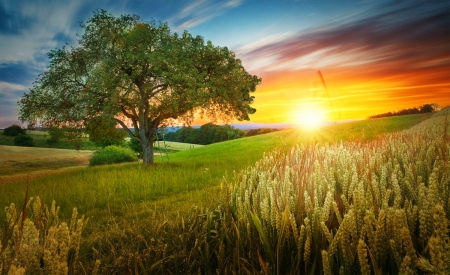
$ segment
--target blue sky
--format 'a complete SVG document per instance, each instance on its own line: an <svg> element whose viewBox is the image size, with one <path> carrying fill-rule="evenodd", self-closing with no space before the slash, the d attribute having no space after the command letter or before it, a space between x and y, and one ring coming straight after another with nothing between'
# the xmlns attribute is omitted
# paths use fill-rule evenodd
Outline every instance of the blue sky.
<svg viewBox="0 0 450 275"><path fill-rule="evenodd" d="M444 106L450 104L450 1L321 1L305 0L295 1L241 0L219 1L197 0L180 1L146 0L99 1L79 0L60 1L38 0L5 0L0 3L0 128L19 123L17 102L48 64L47 51L65 45L76 45L77 34L83 33L79 23L90 18L95 10L104 9L115 15L126 14L137 14L145 21L153 20L167 22L173 32L181 32L186 29L194 35L200 35L214 44L228 47L235 52L249 72L262 77L263 81L255 93L255 107L258 111L252 118L253 122L268 123L287 122L294 111L306 104L320 106L331 100L338 111L341 119L360 119L369 115L433 102ZM329 93L326 98L318 83L317 70L321 70L327 82Z"/></svg>

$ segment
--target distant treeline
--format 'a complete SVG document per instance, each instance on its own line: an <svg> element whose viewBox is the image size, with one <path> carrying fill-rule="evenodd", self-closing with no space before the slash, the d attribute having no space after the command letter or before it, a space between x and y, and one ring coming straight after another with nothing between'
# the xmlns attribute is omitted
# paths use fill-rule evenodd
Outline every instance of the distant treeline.
<svg viewBox="0 0 450 275"><path fill-rule="evenodd" d="M244 130L237 129L232 126L228 125L216 125L212 123L207 123L199 128L185 127L180 129L175 132L171 132L167 133L164 137L166 141L172 141L188 143L200 144L205 145L213 143L218 142L240 138L246 135Z"/></svg>
<svg viewBox="0 0 450 275"><path fill-rule="evenodd" d="M273 132L280 131L280 129L270 128L260 128L256 129L251 129L246 131L246 135L247 137L252 136L258 135L265 134Z"/></svg>
<svg viewBox="0 0 450 275"><path fill-rule="evenodd" d="M237 139L246 136L251 136L273 132L279 130L277 129L267 128L253 129L245 131L234 127L230 125L216 125L212 123L207 123L199 128L185 127L181 128L174 132L169 132L165 134L164 139L167 141L171 141L188 143L199 144L205 145L223 141Z"/></svg>
<svg viewBox="0 0 450 275"><path fill-rule="evenodd" d="M380 118L384 117L397 116L407 115L425 113L433 112L439 110L439 105L435 104L425 104L419 107L418 107L403 109L399 111L395 112L390 112L374 115L369 117L369 119Z"/></svg>

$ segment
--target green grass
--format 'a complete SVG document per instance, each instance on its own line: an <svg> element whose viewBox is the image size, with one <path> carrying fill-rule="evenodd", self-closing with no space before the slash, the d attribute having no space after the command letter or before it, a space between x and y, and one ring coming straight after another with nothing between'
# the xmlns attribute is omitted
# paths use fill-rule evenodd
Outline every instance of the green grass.
<svg viewBox="0 0 450 275"><path fill-rule="evenodd" d="M412 126L429 117L428 115L414 115L408 116L376 119L329 126L315 132L310 132L294 129L218 143L176 153L169 156L169 164L160 162L162 158L156 157L156 165L152 167L143 167L135 163L83 169L73 171L63 174L30 181L30 196L40 196L43 200L48 202L54 199L62 206L62 214L70 215L72 207L78 207L81 213L89 215L105 209L111 210L125 217L129 211L129 207L144 202L152 202L164 204L172 196L180 197L180 201L185 201L183 209L189 208L191 203L204 204L202 200L184 200L180 194L188 194L194 191L202 193L218 187L223 179L230 180L234 171L238 171L252 165L266 153L275 149L288 150L294 145L301 143L325 142L329 143L352 139L368 139L380 134L401 130ZM12 185L0 185L0 205L5 206L12 202L18 204L22 202L26 183L22 182ZM0 223L4 221L4 213L0 213ZM371 135L367 135L367 129L371 129Z"/></svg>

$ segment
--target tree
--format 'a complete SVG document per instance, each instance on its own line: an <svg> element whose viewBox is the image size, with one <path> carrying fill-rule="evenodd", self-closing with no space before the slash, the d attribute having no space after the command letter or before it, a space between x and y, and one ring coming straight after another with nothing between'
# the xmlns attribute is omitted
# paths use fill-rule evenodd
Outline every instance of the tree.
<svg viewBox="0 0 450 275"><path fill-rule="evenodd" d="M435 109L433 105L431 104L425 104L420 107L420 112L423 113L433 112Z"/></svg>
<svg viewBox="0 0 450 275"><path fill-rule="evenodd" d="M26 132L23 128L18 125L16 125L14 124L4 129L3 134L7 136L15 136L13 137L20 135L25 135L26 133Z"/></svg>
<svg viewBox="0 0 450 275"><path fill-rule="evenodd" d="M49 52L50 64L48 70L38 77L30 91L23 96L20 102L20 120L32 123L39 121L45 125L55 127L68 126L82 129L88 120L102 115L112 118L126 130L131 138L139 141L143 149L143 163L148 164L153 163L153 140L158 128L162 126L173 125L175 121L188 125L192 122L195 114L208 117L213 121L220 119L227 122L233 119L249 120L249 115L256 111L250 106L254 97L249 94L254 92L261 79L246 72L240 60L236 58L234 53L225 47L214 46L210 41L205 42L201 36L194 37L185 30L181 35L171 33L167 24L145 23L136 15L123 15L117 18L103 10L95 13L84 25L84 33L79 40L79 45L75 47L56 49Z"/></svg>

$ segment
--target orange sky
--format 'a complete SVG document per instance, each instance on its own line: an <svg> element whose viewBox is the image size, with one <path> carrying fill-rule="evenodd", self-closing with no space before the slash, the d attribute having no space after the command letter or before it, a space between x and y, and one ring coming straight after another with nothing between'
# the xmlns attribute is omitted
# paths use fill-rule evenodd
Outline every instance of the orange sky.
<svg viewBox="0 0 450 275"><path fill-rule="evenodd" d="M251 122L272 123L295 122L292 113L309 105L317 106L327 112L327 121L364 119L371 115L415 107L429 103L436 103L442 106L450 105L450 82L443 79L434 79L434 75L449 74L445 71L431 71L401 75L397 75L366 72L354 68L352 69L321 70L328 89L326 91L316 70L286 71L274 72L264 76L262 83L254 94L255 100L253 107L258 110L251 118Z"/></svg>
<svg viewBox="0 0 450 275"><path fill-rule="evenodd" d="M327 121L364 119L372 115L435 103L443 107L450 105L450 9L437 9L419 13L417 7L411 6L400 11L381 13L376 16L348 22L324 25L306 31L283 36L279 39L256 41L252 44L237 50L237 56L242 59L244 67L251 73L263 78L254 95L256 100L252 106L258 110L251 118L251 122L266 123L295 123L292 113L307 106L313 105L326 111L328 115ZM328 89L325 90L318 73L320 69Z"/></svg>

